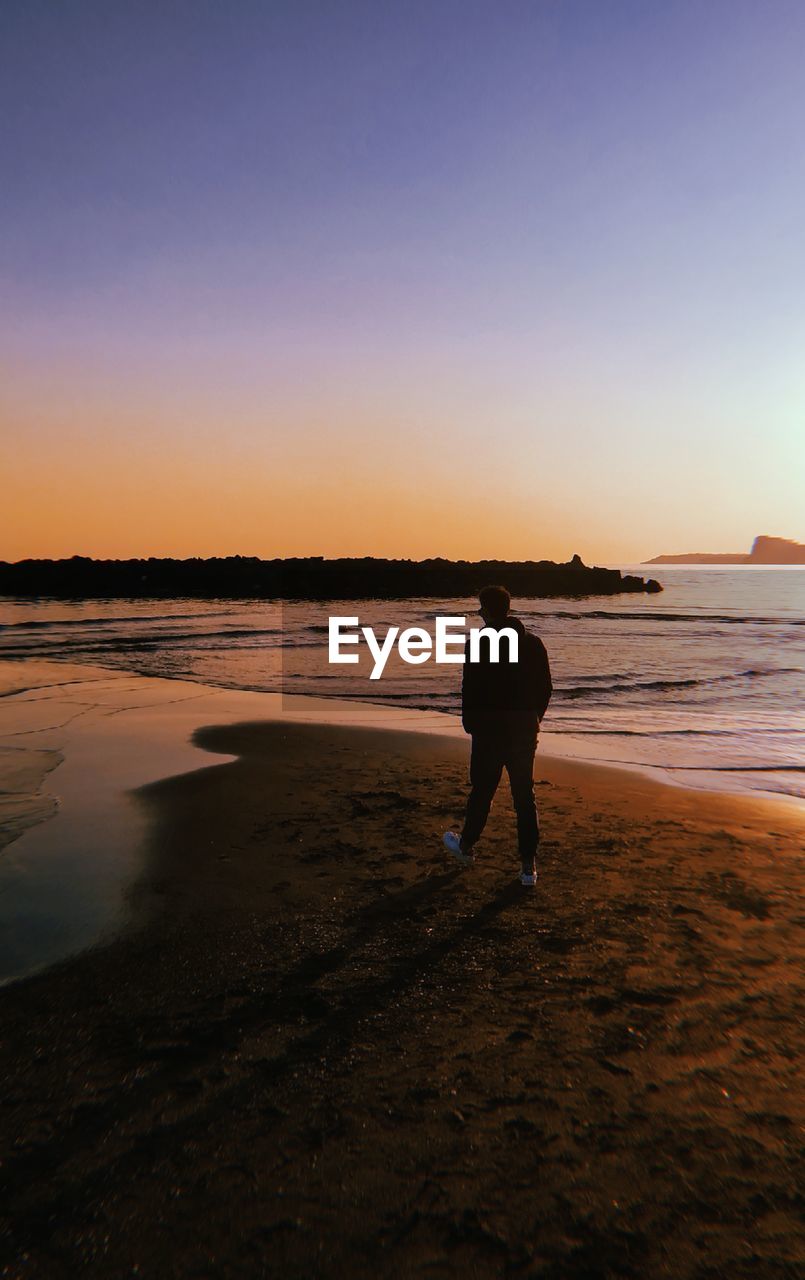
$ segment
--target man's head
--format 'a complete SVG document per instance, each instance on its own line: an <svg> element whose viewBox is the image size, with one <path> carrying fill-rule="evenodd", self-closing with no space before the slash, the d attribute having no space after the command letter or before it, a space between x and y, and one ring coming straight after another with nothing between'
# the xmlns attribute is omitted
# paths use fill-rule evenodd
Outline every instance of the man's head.
<svg viewBox="0 0 805 1280"><path fill-rule="evenodd" d="M479 593L480 611L486 624L493 626L503 626L509 613L511 599L509 591L505 587L492 585L483 588Z"/></svg>

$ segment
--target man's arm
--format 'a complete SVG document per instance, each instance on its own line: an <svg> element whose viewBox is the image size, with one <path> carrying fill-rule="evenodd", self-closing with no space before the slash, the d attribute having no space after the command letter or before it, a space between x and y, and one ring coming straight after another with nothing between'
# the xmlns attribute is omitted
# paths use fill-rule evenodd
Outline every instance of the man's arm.
<svg viewBox="0 0 805 1280"><path fill-rule="evenodd" d="M462 724L465 732L471 736L478 703L477 674L478 676L477 665L470 662L469 638L465 643L464 660L462 679Z"/></svg>
<svg viewBox="0 0 805 1280"><path fill-rule="evenodd" d="M545 714L553 691L549 660L544 644L538 637L533 637L535 641L534 666L534 696L535 704L540 722Z"/></svg>

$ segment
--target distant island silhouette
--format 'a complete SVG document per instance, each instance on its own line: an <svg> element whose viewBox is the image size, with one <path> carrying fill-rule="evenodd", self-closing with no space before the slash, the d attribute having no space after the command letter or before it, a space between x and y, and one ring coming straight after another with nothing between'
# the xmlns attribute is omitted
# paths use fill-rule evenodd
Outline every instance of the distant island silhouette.
<svg viewBox="0 0 805 1280"><path fill-rule="evenodd" d="M645 564L710 564L805 565L805 544L777 537L761 535L756 537L749 553L710 554L701 552L660 555L641 562Z"/></svg>
<svg viewBox="0 0 805 1280"><path fill-rule="evenodd" d="M322 557L275 559L237 556L221 558L99 560L81 556L58 560L0 561L0 594L19 597L96 598L169 597L301 599L311 600L472 596L488 583L500 583L518 597L574 597L662 591L656 580L621 574L620 570L586 566L577 554L569 562L535 561L454 561L438 558L420 561L367 558L326 559Z"/></svg>

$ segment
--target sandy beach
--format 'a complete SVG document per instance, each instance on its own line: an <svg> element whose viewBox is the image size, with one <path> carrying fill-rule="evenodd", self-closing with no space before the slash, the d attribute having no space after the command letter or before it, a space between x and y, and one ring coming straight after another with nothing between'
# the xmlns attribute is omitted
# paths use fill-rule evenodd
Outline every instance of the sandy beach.
<svg viewBox="0 0 805 1280"><path fill-rule="evenodd" d="M0 522L0 1280L805 1280L805 910L805 459L802 394L805 4L712 3L29 3L0 5L2 370L3 518Z"/></svg>
<svg viewBox="0 0 805 1280"><path fill-rule="evenodd" d="M2 1276L293 1276L794 1277L805 1250L801 1228L802 939L797 932L803 824L792 807L668 787L638 774L538 756L538 793L544 835L537 892L514 881L513 819L503 791L472 870L454 869L439 844L465 796L467 742L460 736L274 717L208 721L179 681L171 703L154 690L171 682L127 681L131 711L85 730L84 752L152 735L151 780L124 797L137 843L121 927L92 948L2 989ZM60 731L66 760L45 775L40 806L70 764L62 732L44 715L26 750L56 750ZM43 821L7 847L25 853L25 841L62 820Z"/></svg>

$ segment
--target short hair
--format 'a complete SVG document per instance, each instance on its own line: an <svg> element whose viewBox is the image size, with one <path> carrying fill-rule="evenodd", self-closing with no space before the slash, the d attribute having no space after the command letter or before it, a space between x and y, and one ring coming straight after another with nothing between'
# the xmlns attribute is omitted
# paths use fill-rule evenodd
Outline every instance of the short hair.
<svg viewBox="0 0 805 1280"><path fill-rule="evenodd" d="M479 601L483 610L495 618L505 618L509 611L511 600L510 592L504 586L496 585L491 585L483 588L479 593Z"/></svg>

